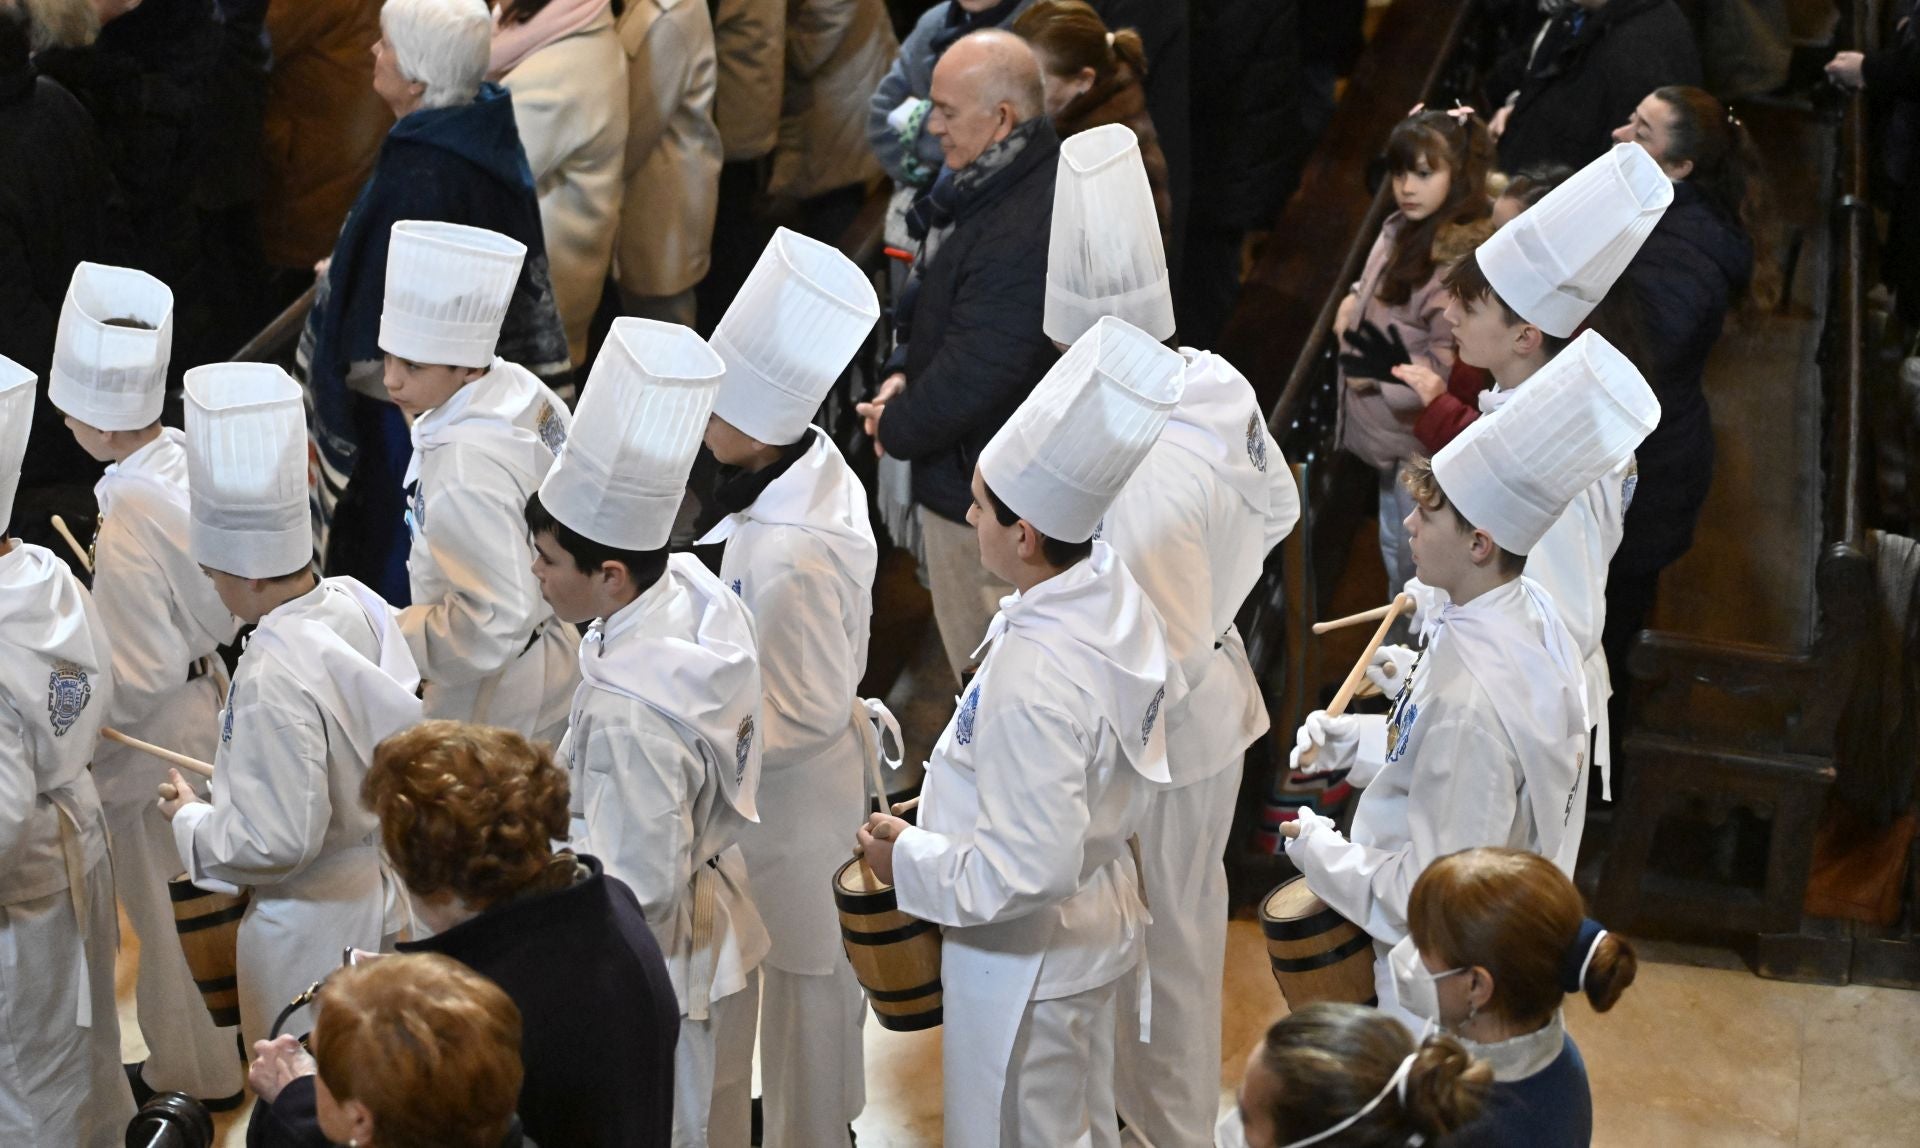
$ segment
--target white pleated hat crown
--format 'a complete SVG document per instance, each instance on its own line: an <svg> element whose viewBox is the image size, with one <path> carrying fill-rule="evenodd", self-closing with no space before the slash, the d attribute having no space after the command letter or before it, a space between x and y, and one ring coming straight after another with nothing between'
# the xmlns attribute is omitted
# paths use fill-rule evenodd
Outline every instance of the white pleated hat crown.
<svg viewBox="0 0 1920 1148"><path fill-rule="evenodd" d="M654 550L666 545L686 489L687 477L704 434L725 366L719 355L691 330L683 326L636 318L617 318L595 362L574 417L571 432L539 489L540 501L549 514L571 530L605 546L634 551Z"/></svg>
<svg viewBox="0 0 1920 1148"><path fill-rule="evenodd" d="M1050 538L1068 542L1087 542L1111 503L1157 439L1184 388L1185 360L1150 334L1117 318L1105 317L1068 349L982 452L978 463L987 486L1006 506Z"/></svg>
<svg viewBox="0 0 1920 1148"><path fill-rule="evenodd" d="M418 364L482 367L491 364L501 328L526 254L525 245L507 236L485 229L440 221L397 221L392 227L386 267L385 295L377 345L385 352Z"/></svg>
<svg viewBox="0 0 1920 1148"><path fill-rule="evenodd" d="M1478 419L1433 458L1433 472L1444 494L1462 517L1487 533L1504 549L1521 556L1529 553L1577 495L1624 462L1660 421L1660 404L1644 378L1628 359L1596 332L1586 331L1524 383L1499 410Z"/></svg>
<svg viewBox="0 0 1920 1148"><path fill-rule="evenodd" d="M4 356L0 356L0 539L4 539L10 525L13 506L18 489L25 452L30 435L37 393L36 374Z"/></svg>
<svg viewBox="0 0 1920 1148"><path fill-rule="evenodd" d="M1122 124L1108 124L1079 133L1061 142L1052 217L1043 328L1050 339L1070 345L1104 316L1119 317L1163 342L1176 333L1170 283L1157 213L1136 135Z"/></svg>
<svg viewBox="0 0 1920 1148"><path fill-rule="evenodd" d="M1474 253L1482 272L1502 301L1525 320L1557 338L1570 337L1615 284L1673 200L1673 182L1639 143L1619 143L1568 179L1489 238Z"/></svg>
<svg viewBox="0 0 1920 1148"><path fill-rule="evenodd" d="M172 291L162 281L135 269L82 262L76 268L62 306L48 381L48 400L63 413L102 431L139 430L160 419L173 336L174 304Z"/></svg>
<svg viewBox="0 0 1920 1148"><path fill-rule="evenodd" d="M868 276L837 249L783 227L779 228L714 331L710 343L726 365L726 376L714 401L714 413L750 437L769 445L785 445L800 439L821 403L870 333L880 314L877 297Z"/></svg>
<svg viewBox="0 0 1920 1148"><path fill-rule="evenodd" d="M270 578L296 573L312 562L314 541L308 502L308 441L301 389L283 369L266 363L218 363L186 371L185 431L189 473L190 513L189 548L193 560L209 568L244 578Z"/></svg>

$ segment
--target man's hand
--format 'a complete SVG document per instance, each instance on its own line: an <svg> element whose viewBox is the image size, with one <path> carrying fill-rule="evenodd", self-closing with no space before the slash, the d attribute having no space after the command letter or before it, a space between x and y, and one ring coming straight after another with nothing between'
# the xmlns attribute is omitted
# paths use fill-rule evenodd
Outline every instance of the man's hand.
<svg viewBox="0 0 1920 1148"><path fill-rule="evenodd" d="M159 794L158 806L164 818L170 823L185 806L204 801L177 769L170 768L168 781L161 783L158 788Z"/></svg>
<svg viewBox="0 0 1920 1148"><path fill-rule="evenodd" d="M894 845L903 831L909 827L909 823L900 818L875 812L869 815L868 822L858 830L856 837L857 847L877 878L887 885L893 885L892 854Z"/></svg>
<svg viewBox="0 0 1920 1148"><path fill-rule="evenodd" d="M301 1047L297 1038L290 1035L282 1035L271 1041L256 1041L253 1045L254 1057L248 1068L248 1083L257 1097L268 1105L272 1104L287 1084L301 1077L314 1074L316 1070L315 1061Z"/></svg>
<svg viewBox="0 0 1920 1148"><path fill-rule="evenodd" d="M866 434L873 439L876 457L885 456L879 440L878 427L886 404L903 392L906 385L906 376L902 373L896 372L885 379L880 387L869 400L855 405L856 412L863 420L863 428Z"/></svg>
<svg viewBox="0 0 1920 1148"><path fill-rule="evenodd" d="M1863 71L1864 54L1857 51L1841 51L1824 68L1829 79L1838 86L1851 90L1862 90L1865 86Z"/></svg>
<svg viewBox="0 0 1920 1148"><path fill-rule="evenodd" d="M1407 363L1392 367L1391 372L1394 378L1407 385L1420 399L1423 406L1428 406L1447 390L1447 383L1445 379L1425 364Z"/></svg>

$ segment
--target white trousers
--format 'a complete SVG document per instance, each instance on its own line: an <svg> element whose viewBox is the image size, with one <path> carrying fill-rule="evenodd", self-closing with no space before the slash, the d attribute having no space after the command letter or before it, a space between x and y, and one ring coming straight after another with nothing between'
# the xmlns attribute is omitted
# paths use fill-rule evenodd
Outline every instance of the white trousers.
<svg viewBox="0 0 1920 1148"><path fill-rule="evenodd" d="M117 924L110 867L104 860L86 874L90 918L84 977L81 958L83 946L69 890L0 907L0 1143L10 1148L119 1148L135 1108L121 1065L114 981ZM91 1028L80 1028L76 1020L82 999L91 1002Z"/></svg>
<svg viewBox="0 0 1920 1148"><path fill-rule="evenodd" d="M1140 828L1141 862L1152 921L1145 934L1151 993L1151 1043L1140 1043L1134 978L1122 980L1115 1055L1117 1109L1127 1125L1122 1142L1143 1148L1210 1148L1219 1105L1222 995L1227 924L1227 886L1223 860L1242 771L1238 762L1213 777L1179 788L1153 790Z"/></svg>
<svg viewBox="0 0 1920 1148"><path fill-rule="evenodd" d="M748 1148L751 1137L751 1094L754 1032L759 999L758 979L749 975L746 988L710 1004L708 1018L702 1022L681 1016L675 1059L673 1134L673 1148Z"/></svg>
<svg viewBox="0 0 1920 1148"><path fill-rule="evenodd" d="M141 1075L148 1086L160 1092L179 1091L201 1099L225 1098L241 1092L245 1080L235 1028L216 1028L190 973L175 927L167 882L181 870L170 828L152 799L109 807L105 810L114 859L115 890L140 943L136 996L138 1023L149 1052Z"/></svg>
<svg viewBox="0 0 1920 1148"><path fill-rule="evenodd" d="M1002 1098L1000 1148L1118 1148L1113 1085L1115 1013L1119 981L1071 996L1027 1003L1016 1037ZM949 1111L945 1119L950 1124L980 1118L985 1114ZM1119 980L1133 979L1131 971Z"/></svg>
<svg viewBox="0 0 1920 1148"><path fill-rule="evenodd" d="M842 960L831 975L815 976L786 972L766 963L761 966L760 1045L763 1092L764 1148L848 1148L848 1127L865 1107L863 1025L867 1008L863 992L848 963Z"/></svg>

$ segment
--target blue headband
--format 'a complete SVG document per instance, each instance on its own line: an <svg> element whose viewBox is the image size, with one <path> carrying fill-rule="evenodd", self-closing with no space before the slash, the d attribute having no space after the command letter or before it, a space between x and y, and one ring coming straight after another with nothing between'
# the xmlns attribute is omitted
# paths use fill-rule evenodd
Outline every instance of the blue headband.
<svg viewBox="0 0 1920 1148"><path fill-rule="evenodd" d="M1578 993L1584 990L1585 975L1601 938L1608 932L1599 922L1591 918L1584 918L1575 937L1564 954L1562 964L1561 987L1565 993Z"/></svg>

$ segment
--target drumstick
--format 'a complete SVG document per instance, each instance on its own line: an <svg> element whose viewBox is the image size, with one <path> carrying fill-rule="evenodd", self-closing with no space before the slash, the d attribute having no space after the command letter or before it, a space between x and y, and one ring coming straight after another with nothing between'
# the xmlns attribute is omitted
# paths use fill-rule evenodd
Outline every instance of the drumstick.
<svg viewBox="0 0 1920 1148"><path fill-rule="evenodd" d="M1320 635L1331 631L1381 619L1394 609L1394 602L1373 609L1340 618L1313 623L1311 630L1313 634Z"/></svg>
<svg viewBox="0 0 1920 1148"><path fill-rule="evenodd" d="M200 760L129 736L111 727L102 727L101 736L158 758L184 770L209 778L214 777L214 766Z"/></svg>
<svg viewBox="0 0 1920 1148"><path fill-rule="evenodd" d="M921 796L916 796L898 804L892 805L891 810L893 815L900 816L917 808L921 802Z"/></svg>
<svg viewBox="0 0 1920 1148"><path fill-rule="evenodd" d="M1376 630L1325 711L1329 717L1341 715L1354 696L1359 683L1363 680L1375 652L1384 641L1389 630L1399 615L1416 607L1411 595L1400 594L1387 606ZM1300 752L1298 764L1309 765L1317 756L1318 748L1310 743Z"/></svg>
<svg viewBox="0 0 1920 1148"><path fill-rule="evenodd" d="M92 574L92 563L86 550L70 530L61 515L55 513L51 518L51 524L68 544L87 573Z"/></svg>

